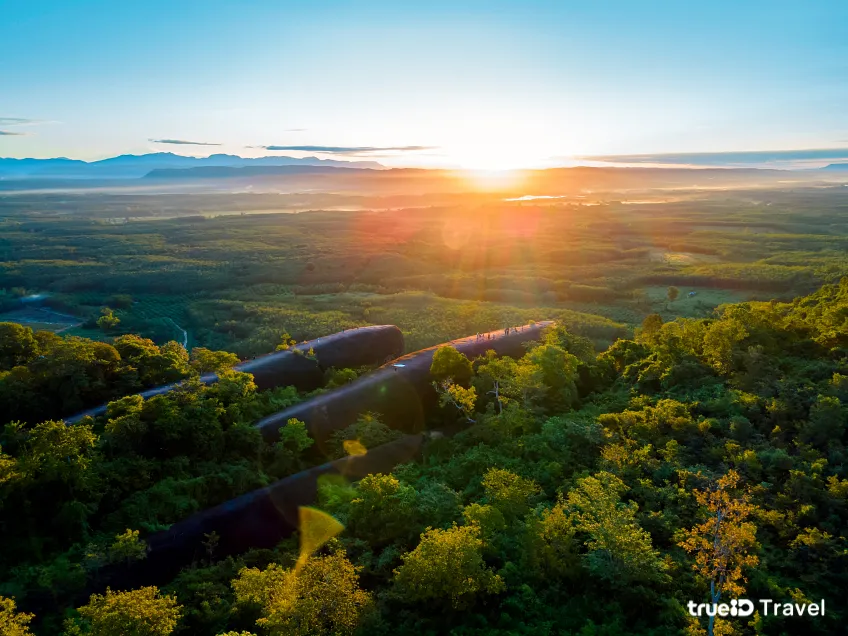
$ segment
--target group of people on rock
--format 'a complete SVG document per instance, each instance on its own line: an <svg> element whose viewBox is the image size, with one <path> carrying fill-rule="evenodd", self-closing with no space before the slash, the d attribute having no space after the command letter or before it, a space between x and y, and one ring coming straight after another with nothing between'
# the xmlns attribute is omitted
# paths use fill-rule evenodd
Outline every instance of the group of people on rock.
<svg viewBox="0 0 848 636"><path fill-rule="evenodd" d="M494 339L495 336L490 333L482 334L478 332L476 335L476 340L489 340ZM523 331L522 325L517 327L506 327L504 330L504 335L509 335L510 332L514 333Z"/></svg>

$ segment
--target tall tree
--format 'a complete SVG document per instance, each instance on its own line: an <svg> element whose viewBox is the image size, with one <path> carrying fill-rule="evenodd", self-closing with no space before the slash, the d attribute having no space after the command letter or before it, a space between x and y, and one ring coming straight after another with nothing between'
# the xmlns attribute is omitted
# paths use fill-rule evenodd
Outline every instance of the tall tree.
<svg viewBox="0 0 848 636"><path fill-rule="evenodd" d="M504 581L486 566L482 557L483 542L480 536L480 527L476 525L458 527L455 525L447 530L431 529L421 535L421 543L412 551L402 556L403 564L395 570L393 594L404 601L414 603L427 600L447 601L455 608L467 607L477 595L498 593L504 589Z"/></svg>
<svg viewBox="0 0 848 636"><path fill-rule="evenodd" d="M25 364L34 358L38 353L39 348L31 328L16 323L6 322L0 322L0 371L10 369L15 366Z"/></svg>
<svg viewBox="0 0 848 636"><path fill-rule="evenodd" d="M96 323L103 331L108 332L113 330L120 323L120 319L114 315L112 308L104 307L101 310L101 316L97 319Z"/></svg>
<svg viewBox="0 0 848 636"><path fill-rule="evenodd" d="M517 517L529 511L531 499L542 492L540 488L533 480L524 478L508 470L492 468L484 474L482 482L486 495L486 499L508 519Z"/></svg>
<svg viewBox="0 0 848 636"><path fill-rule="evenodd" d="M440 383L432 383L439 396L439 403L441 407L451 406L469 423L475 423L473 417L477 396L475 387L472 387L467 389L446 380Z"/></svg>
<svg viewBox="0 0 848 636"><path fill-rule="evenodd" d="M670 302L674 302L678 298L679 294L679 289L675 286L670 286L667 291L667 297Z"/></svg>
<svg viewBox="0 0 848 636"><path fill-rule="evenodd" d="M509 399L507 394L511 394L511 384L517 376L517 363L515 359L508 357L498 357L494 351L490 350L474 362L477 367L474 382L479 394L491 395L495 401L497 412L501 414Z"/></svg>
<svg viewBox="0 0 848 636"><path fill-rule="evenodd" d="M434 354L430 369L431 376L436 382L451 381L462 386L467 386L472 376L472 364L466 356L451 346L442 346Z"/></svg>
<svg viewBox="0 0 848 636"><path fill-rule="evenodd" d="M333 634L341 636L355 633L362 621L373 609L373 600L369 593L360 588L357 569L346 557L343 551L339 550L329 555L309 558L297 569L285 569L274 563L264 570L244 568L232 583L238 603L259 606L263 615L256 623L273 636L310 636L314 634Z"/></svg>
<svg viewBox="0 0 848 636"><path fill-rule="evenodd" d="M107 589L105 595L93 594L88 604L77 609L79 617L67 619L65 627L67 636L90 634L94 636L169 636L177 626L181 613L181 607L174 596L161 596L157 587L145 587L134 590L118 592Z"/></svg>
<svg viewBox="0 0 848 636"><path fill-rule="evenodd" d="M589 536L586 545L589 551L586 558L590 571L611 582L624 583L631 581L655 578L664 567L658 553L653 547L650 536L636 521L637 506L635 502L623 503L620 496L629 489L619 478L609 472L601 472L580 480L575 488L568 493L566 500L571 517L577 531Z"/></svg>
<svg viewBox="0 0 848 636"><path fill-rule="evenodd" d="M731 470L704 489L693 491L705 520L686 531L686 538L678 544L695 558L693 569L710 583L710 603L717 604L725 592L738 596L744 594L744 585L747 581L742 570L758 565L758 557L750 552L756 547L756 526L747 519L757 510L750 500L750 493L739 489L740 476L736 471ZM715 627L715 613L708 620L708 635L713 636Z"/></svg>
<svg viewBox="0 0 848 636"><path fill-rule="evenodd" d="M194 370L201 374L211 372L219 373L225 370L229 369L238 364L239 360L238 356L232 353L223 351L212 351L206 348L200 347L194 347L191 352L191 365Z"/></svg>
<svg viewBox="0 0 848 636"><path fill-rule="evenodd" d="M31 636L32 633L28 626L34 617L34 614L25 613L16 611L16 604L14 599L0 596L0 635L5 636Z"/></svg>
<svg viewBox="0 0 848 636"><path fill-rule="evenodd" d="M659 314L653 313L646 317L643 321L641 328L637 333L637 337L639 341L649 344L656 344L657 338L661 331L663 323L662 317Z"/></svg>

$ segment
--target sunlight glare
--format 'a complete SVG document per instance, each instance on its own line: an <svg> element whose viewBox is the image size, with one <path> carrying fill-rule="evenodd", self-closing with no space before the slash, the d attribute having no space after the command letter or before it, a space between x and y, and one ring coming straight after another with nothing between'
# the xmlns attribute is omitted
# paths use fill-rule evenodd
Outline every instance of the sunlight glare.
<svg viewBox="0 0 848 636"><path fill-rule="evenodd" d="M344 529L344 525L328 514L316 508L301 506L299 510L300 552L296 567L297 572L313 554L331 539L341 533Z"/></svg>
<svg viewBox="0 0 848 636"><path fill-rule="evenodd" d="M508 170L467 170L462 173L471 188L481 191L511 191L520 187L524 180L524 175L522 171L512 169Z"/></svg>

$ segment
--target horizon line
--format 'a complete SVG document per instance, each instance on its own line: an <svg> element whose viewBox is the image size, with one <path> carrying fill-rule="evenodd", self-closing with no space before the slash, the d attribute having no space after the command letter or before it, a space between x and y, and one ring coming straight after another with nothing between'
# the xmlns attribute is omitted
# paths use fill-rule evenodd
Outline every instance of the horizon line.
<svg viewBox="0 0 848 636"><path fill-rule="evenodd" d="M250 162L271 159L349 164L353 166L365 164L375 164L387 170L407 169L502 172L513 171L531 171L574 168L639 168L662 169L690 169L694 170L713 169L737 170L741 169L799 171L820 169L833 164L839 165L848 162L848 146L836 146L827 148L809 148L774 150L742 150L701 152L697 151L625 154L596 154L564 155L549 157L533 166L517 166L505 168L486 169L452 164L424 166L413 165L387 166L374 159L340 156L322 158L314 154L303 156L269 154L256 157L245 156L235 152L213 152L205 155L181 154L170 151L155 151L143 153L123 153L95 159L77 159L66 156L40 157L27 156L21 157L12 156L0 157L1 161L67 161L89 165L123 157L146 157L160 155L201 161L215 157L230 157ZM551 165L538 165L547 161ZM814 163L826 165L807 165Z"/></svg>

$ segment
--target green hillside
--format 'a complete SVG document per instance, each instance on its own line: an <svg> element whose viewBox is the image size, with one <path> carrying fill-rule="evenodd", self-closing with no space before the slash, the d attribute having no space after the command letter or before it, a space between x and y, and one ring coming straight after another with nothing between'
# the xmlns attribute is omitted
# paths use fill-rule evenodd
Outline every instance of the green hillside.
<svg viewBox="0 0 848 636"><path fill-rule="evenodd" d="M300 553L296 536L276 547L218 560L211 536L207 554L158 587L87 597L82 593L109 563L144 558L144 536L187 515L321 460L297 421L284 428L283 441L269 448L249 425L257 417L299 399L291 390L257 394L248 375L231 373L215 388L192 385L172 396L114 401L105 419L68 426L56 422L57 398L72 399L97 379L106 395L122 395L142 366L154 373L191 376L193 361L177 351L124 337L111 345L2 325L0 397L30 391L36 397L23 422L6 421L2 435L2 586L4 621L27 622L36 633L129 633L114 625L145 625L143 633L221 634L230 630L272 634L696 634L707 625L688 616L688 602L707 603L711 582L723 601L733 598L770 599L783 603L827 602L826 616L803 623L804 634L833 634L845 620L838 591L846 586L848 363L848 279L792 301L725 304L713 318L646 319L632 340L619 340L597 355L590 341L558 326L520 360L480 358L462 384L441 383L443 407L428 416L431 429L461 431L429 441L422 459L352 484L326 483L317 506L344 527L318 550ZM723 634L794 634L791 620L762 613L747 619L716 619ZM358 440L391 439L378 420L368 416L360 425ZM47 381L38 372L44 355L65 361ZM434 378L468 364L446 354ZM111 355L115 375L96 375Z"/></svg>

